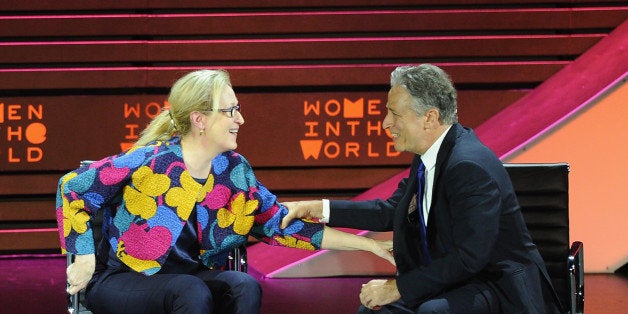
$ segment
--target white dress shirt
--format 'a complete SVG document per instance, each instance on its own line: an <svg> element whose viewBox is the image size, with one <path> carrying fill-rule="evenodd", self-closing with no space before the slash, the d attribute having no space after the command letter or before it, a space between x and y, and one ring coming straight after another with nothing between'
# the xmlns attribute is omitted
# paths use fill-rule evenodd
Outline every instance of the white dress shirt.
<svg viewBox="0 0 628 314"><path fill-rule="evenodd" d="M444 138L451 127L450 125L430 147L421 157L421 160L425 166L426 185L422 202L423 216L425 220L425 226L428 222L429 212L431 206L433 189L434 178L435 174L435 166L437 155L439 151Z"/></svg>

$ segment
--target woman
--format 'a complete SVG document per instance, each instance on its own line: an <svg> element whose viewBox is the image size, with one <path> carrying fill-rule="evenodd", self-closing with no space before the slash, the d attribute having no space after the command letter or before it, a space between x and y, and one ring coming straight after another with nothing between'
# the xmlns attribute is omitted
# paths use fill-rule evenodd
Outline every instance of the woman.
<svg viewBox="0 0 628 314"><path fill-rule="evenodd" d="M227 72L219 70L198 70L185 75L172 86L168 101L170 107L154 118L131 149L80 168L60 178L57 196L57 214L62 250L77 254L75 261L67 270L69 293L74 294L86 287L86 295L89 307L94 313L209 313L215 312L257 313L261 304L261 288L254 278L245 273L221 270L228 252L246 242L249 234L269 244L314 250L322 249L368 250L394 263L392 256L388 251L391 247L390 241L382 242L338 231L311 221L297 220L284 229L278 227L287 210L255 177L251 167L244 157L235 152L238 131L244 120ZM90 221L98 210L104 210L103 237L110 247L108 254L99 254L99 263L97 267Z"/></svg>

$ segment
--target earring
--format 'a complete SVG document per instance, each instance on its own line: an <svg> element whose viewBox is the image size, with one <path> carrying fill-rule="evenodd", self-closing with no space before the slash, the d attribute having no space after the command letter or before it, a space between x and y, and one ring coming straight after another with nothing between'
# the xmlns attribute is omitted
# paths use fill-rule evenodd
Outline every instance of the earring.
<svg viewBox="0 0 628 314"><path fill-rule="evenodd" d="M204 135L204 129L201 129L199 133L201 136Z"/></svg>

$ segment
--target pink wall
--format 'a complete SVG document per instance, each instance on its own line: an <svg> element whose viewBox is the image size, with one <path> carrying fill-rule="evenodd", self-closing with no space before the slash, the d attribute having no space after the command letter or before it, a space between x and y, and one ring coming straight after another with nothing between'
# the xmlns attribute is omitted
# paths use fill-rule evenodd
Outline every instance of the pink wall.
<svg viewBox="0 0 628 314"><path fill-rule="evenodd" d="M626 196L628 195L628 134L627 120L628 114L628 86L625 75L623 81L551 131L502 160L506 162L570 162L570 237L572 241L583 241L585 250L585 272L611 272L628 262L628 245L626 233L628 232L628 208Z"/></svg>

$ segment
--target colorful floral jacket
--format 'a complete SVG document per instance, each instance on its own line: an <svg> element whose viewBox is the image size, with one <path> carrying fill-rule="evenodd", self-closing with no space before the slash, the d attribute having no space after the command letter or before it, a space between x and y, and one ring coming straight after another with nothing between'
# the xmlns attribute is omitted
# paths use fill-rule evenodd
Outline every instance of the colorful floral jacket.
<svg viewBox="0 0 628 314"><path fill-rule="evenodd" d="M170 140L133 148L118 155L105 158L64 175L59 181L56 202L56 214L62 251L78 254L95 254L91 221L98 210L103 210L103 234L120 260L134 270L149 275L156 273L162 266L194 208L197 216L197 231L200 248L200 259L208 267L222 266L229 251L247 241L249 234L269 244L313 250L320 249L324 225L304 220L295 220L287 229L280 229L279 224L288 211L255 177L252 168L244 157L232 151L221 154L212 161L212 169L206 183L202 185L192 178L185 167L179 138L175 137Z"/></svg>

